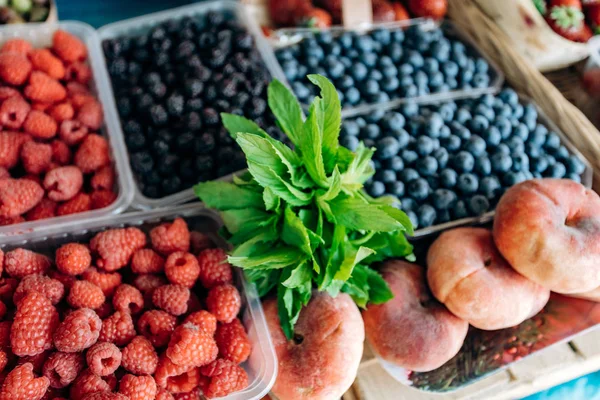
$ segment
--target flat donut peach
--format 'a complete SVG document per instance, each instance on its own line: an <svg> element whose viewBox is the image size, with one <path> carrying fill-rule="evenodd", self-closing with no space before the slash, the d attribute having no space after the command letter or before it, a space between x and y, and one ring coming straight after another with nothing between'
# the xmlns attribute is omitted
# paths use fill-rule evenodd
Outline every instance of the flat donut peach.
<svg viewBox="0 0 600 400"><path fill-rule="evenodd" d="M493 230L494 240L498 249L513 268L529 279L555 292L566 294L573 293L584 293L600 287L600 198L596 193L580 184L570 180L546 179L539 179L522 182L508 190L501 199L497 207Z"/></svg>
<svg viewBox="0 0 600 400"><path fill-rule="evenodd" d="M600 287L590 291L582 293L569 294L568 296L578 298L595 302L600 302Z"/></svg>
<svg viewBox="0 0 600 400"><path fill-rule="evenodd" d="M430 247L427 256L428 271L427 276L430 287L435 297L447 306L451 312L477 328L485 330L495 330L515 326L539 312L548 301L550 291L515 272L498 251L494 245L491 231L481 228L459 228L442 233Z"/></svg>
<svg viewBox="0 0 600 400"><path fill-rule="evenodd" d="M348 294L340 294L334 299L326 293L314 291L310 302L301 312L294 331L295 335L294 340L288 341L280 326L276 300L271 299L263 301L263 307L277 356L279 369L275 384L271 392L280 400L339 400L350 387L355 379L363 351L364 339L364 326L359 310Z"/></svg>
<svg viewBox="0 0 600 400"><path fill-rule="evenodd" d="M433 299L426 285L424 267L397 260L386 262L381 271L383 277L389 285L394 295L393 299L381 305L369 305L367 310L363 311L366 335L374 351L384 360L408 370L422 372L433 370L441 366L457 354L463 343L468 330L468 323L451 314L444 306Z"/></svg>

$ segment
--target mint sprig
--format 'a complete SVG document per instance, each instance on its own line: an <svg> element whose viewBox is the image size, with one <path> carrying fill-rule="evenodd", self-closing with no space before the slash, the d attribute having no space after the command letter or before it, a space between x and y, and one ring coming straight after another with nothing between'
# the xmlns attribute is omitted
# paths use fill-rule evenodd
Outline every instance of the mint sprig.
<svg viewBox="0 0 600 400"><path fill-rule="evenodd" d="M399 201L391 196L373 199L363 191L363 185L374 173L371 159L375 150L367 148L361 143L354 154L338 144L341 122L341 105L335 86L322 75L309 75L308 79L320 88L320 96L315 98L306 117L294 95L280 81L274 80L268 88L268 103L280 127L294 145L294 149L272 138L255 123L237 115L222 114L223 124L245 153L249 172L233 179L233 183L219 181L200 183L194 187L196 195L209 207L219 210L224 223L223 234L234 247L229 257L229 263L245 270L246 278L255 284L261 297L277 290L279 315L284 333L290 340L301 309L309 302L314 288L336 297L340 292L348 293L361 308L370 303L381 304L393 297L387 283L368 265L389 258L405 257L412 260L412 246L404 235L414 233L408 216L395 207Z"/></svg>

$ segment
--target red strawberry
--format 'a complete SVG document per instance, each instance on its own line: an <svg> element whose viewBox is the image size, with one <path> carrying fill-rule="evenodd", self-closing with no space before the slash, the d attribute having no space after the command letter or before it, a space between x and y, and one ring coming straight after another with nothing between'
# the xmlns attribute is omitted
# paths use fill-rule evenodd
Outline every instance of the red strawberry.
<svg viewBox="0 0 600 400"><path fill-rule="evenodd" d="M549 8L565 6L575 8L579 10L582 10L582 1L580 0L550 0L549 3Z"/></svg>
<svg viewBox="0 0 600 400"><path fill-rule="evenodd" d="M300 19L296 24L309 27L320 28L329 28L332 24L332 18L330 14L326 11L320 8L315 7L308 10Z"/></svg>
<svg viewBox="0 0 600 400"><path fill-rule="evenodd" d="M396 13L394 8L391 3L387 0L373 0L372 2L373 18L374 22L383 23L388 22L392 22L396 20Z"/></svg>
<svg viewBox="0 0 600 400"><path fill-rule="evenodd" d="M443 18L446 14L448 5L446 0L408 0L408 7L414 17L423 17L430 18L439 19Z"/></svg>
<svg viewBox="0 0 600 400"><path fill-rule="evenodd" d="M273 21L276 25L288 26L294 24L298 14L299 15L305 15L306 12L312 8L310 1L306 0L270 0L268 4L269 13Z"/></svg>
<svg viewBox="0 0 600 400"><path fill-rule="evenodd" d="M409 20L410 16L406 8L402 3L396 2L392 4L395 14L395 19L396 21L400 21Z"/></svg>
<svg viewBox="0 0 600 400"><path fill-rule="evenodd" d="M600 33L600 4L596 5L592 5L586 8L586 15L588 20L590 24L594 29L596 34Z"/></svg>
<svg viewBox="0 0 600 400"><path fill-rule="evenodd" d="M573 41L582 41L587 36L586 27L584 20L584 15L582 11L574 7L566 6L555 6L550 11L547 21L550 27L557 33L567 39Z"/></svg>

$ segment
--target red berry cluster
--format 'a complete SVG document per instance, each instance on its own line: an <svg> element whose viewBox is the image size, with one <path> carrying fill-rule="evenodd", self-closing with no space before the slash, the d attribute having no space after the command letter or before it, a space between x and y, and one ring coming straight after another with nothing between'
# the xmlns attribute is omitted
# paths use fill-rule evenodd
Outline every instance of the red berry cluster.
<svg viewBox="0 0 600 400"><path fill-rule="evenodd" d="M16 399L43 400L70 398L74 400L111 399L131 400L199 398L201 394L208 398L221 397L244 388L249 384L246 372L240 366L251 354L251 344L244 327L238 317L242 298L233 283L232 269L223 250L205 247L213 244L200 233L190 232L185 221L179 218L151 229L149 236L135 227L108 230L97 234L88 244L68 243L57 249L53 258L20 248L0 253L0 400ZM205 240L190 240L194 236Z"/></svg>
<svg viewBox="0 0 600 400"><path fill-rule="evenodd" d="M117 196L113 190L115 174L110 162L108 141L96 132L103 126L103 108L88 88L92 74L87 62L87 49L83 42L68 32L59 30L52 36L52 47L36 49L24 39L11 39L0 46L0 225L4 225L65 215L103 208L114 202Z"/></svg>

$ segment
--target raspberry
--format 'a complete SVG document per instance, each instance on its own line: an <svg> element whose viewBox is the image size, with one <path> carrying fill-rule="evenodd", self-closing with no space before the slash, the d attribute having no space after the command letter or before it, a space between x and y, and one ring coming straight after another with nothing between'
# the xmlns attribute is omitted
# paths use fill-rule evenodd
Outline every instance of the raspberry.
<svg viewBox="0 0 600 400"><path fill-rule="evenodd" d="M14 167L18 162L21 149L25 142L31 140L30 136L19 133L7 131L2 131L0 134L0 166L9 169Z"/></svg>
<svg viewBox="0 0 600 400"><path fill-rule="evenodd" d="M109 302L104 302L103 305L98 308L94 310L98 316L102 319L106 319L107 318L114 313L113 305Z"/></svg>
<svg viewBox="0 0 600 400"><path fill-rule="evenodd" d="M11 177L10 173L6 168L2 167L0 167L0 180L2 179L9 178Z"/></svg>
<svg viewBox="0 0 600 400"><path fill-rule="evenodd" d="M48 298L53 305L55 305L60 302L64 295L64 285L59 281L43 275L33 274L35 275L29 275L23 278L16 289L13 298L14 304L18 304L26 295L32 292L38 292Z"/></svg>
<svg viewBox="0 0 600 400"><path fill-rule="evenodd" d="M117 393L113 393L105 391L101 391L103 392L97 392L86 395L82 400L131 400L126 396L122 394Z"/></svg>
<svg viewBox="0 0 600 400"><path fill-rule="evenodd" d="M90 92L87 92L83 93L76 93L71 95L70 98L71 103L76 110L80 109L82 107L86 104L92 102L97 102L96 98L89 93Z"/></svg>
<svg viewBox="0 0 600 400"><path fill-rule="evenodd" d="M0 303L0 320L4 318L7 314L7 308L5 304L1 302Z"/></svg>
<svg viewBox="0 0 600 400"><path fill-rule="evenodd" d="M197 295L191 291L190 296L187 303L188 307L187 313L193 313L202 310L203 307L201 302Z"/></svg>
<svg viewBox="0 0 600 400"><path fill-rule="evenodd" d="M201 252L198 257L201 272L199 278L205 288L210 289L216 286L233 282L233 277L231 265L227 261L227 256L223 249L215 248L217 249L208 249Z"/></svg>
<svg viewBox="0 0 600 400"><path fill-rule="evenodd" d="M75 112L72 105L68 102L64 102L55 105L48 110L48 113L55 121L60 122L67 120L71 120L75 116Z"/></svg>
<svg viewBox="0 0 600 400"><path fill-rule="evenodd" d="M204 250L209 249L214 247L214 244L211 238L207 235L203 233L196 231L190 232L190 237L191 253L197 254Z"/></svg>
<svg viewBox="0 0 600 400"><path fill-rule="evenodd" d="M133 374L140 375L151 375L155 372L158 362L158 356L151 342L143 336L137 336L122 350L122 367Z"/></svg>
<svg viewBox="0 0 600 400"><path fill-rule="evenodd" d="M136 314L142 311L144 306L144 300L142 294L138 289L133 286L127 284L123 284L116 288L113 298L113 305L115 310L133 314Z"/></svg>
<svg viewBox="0 0 600 400"><path fill-rule="evenodd" d="M139 249L133 256L131 262L131 268L133 273L138 274L145 274L160 273L164 271L165 260L158 254L154 250L150 249Z"/></svg>
<svg viewBox="0 0 600 400"><path fill-rule="evenodd" d="M145 312L140 318L137 324L139 332L156 347L162 347L167 345L171 335L175 328L177 322L177 318L163 311L157 310L151 310Z"/></svg>
<svg viewBox="0 0 600 400"><path fill-rule="evenodd" d="M109 150L108 143L105 138L96 134L88 134L85 138L75 154L74 161L77 166L85 173L91 173L110 163L109 154Z"/></svg>
<svg viewBox="0 0 600 400"><path fill-rule="evenodd" d="M50 108L52 104L51 103L41 102L36 102L34 101L31 105L32 110L41 111L39 112L44 112Z"/></svg>
<svg viewBox="0 0 600 400"><path fill-rule="evenodd" d="M68 201L77 195L83 186L83 174L76 166L65 166L52 169L51 171L47 173L44 179L44 187L47 191L48 198L55 201Z"/></svg>
<svg viewBox="0 0 600 400"><path fill-rule="evenodd" d="M19 279L32 274L43 274L51 267L51 261L46 256L24 249L19 248L8 252L5 254L4 267L5 271L12 277Z"/></svg>
<svg viewBox="0 0 600 400"><path fill-rule="evenodd" d="M200 382L198 387L189 392L185 393L179 393L175 395L174 399L177 400L195 400L203 398L202 394L203 394L202 386L206 386L205 385L204 381L208 382L208 378L201 376L199 382Z"/></svg>
<svg viewBox="0 0 600 400"><path fill-rule="evenodd" d="M185 393L194 389L198 384L200 380L200 373L198 368L192 368L179 366L171 362L169 358L163 355L159 358L159 362L154 377L158 386L168 390L172 393Z"/></svg>
<svg viewBox="0 0 600 400"><path fill-rule="evenodd" d="M17 367L8 374L0 390L0 400L41 400L49 386L49 380L45 377L35 377L33 370L33 366L30 362Z"/></svg>
<svg viewBox="0 0 600 400"><path fill-rule="evenodd" d="M46 49L36 49L30 52L29 58L32 64L34 70L38 70L43 72L47 74L51 77L55 79L63 79L65 76L65 68L61 60L53 55L50 50Z"/></svg>
<svg viewBox="0 0 600 400"><path fill-rule="evenodd" d="M114 314L103 320L99 340L100 340L116 344L118 346L123 346L129 343L136 335L134 324L131 315L128 313L117 311Z"/></svg>
<svg viewBox="0 0 600 400"><path fill-rule="evenodd" d="M197 260L195 256L189 253L181 252L176 252L169 255L165 264L165 273L169 281L173 284L184 286L189 288L193 287L200 273L200 268Z"/></svg>
<svg viewBox="0 0 600 400"><path fill-rule="evenodd" d="M80 192L70 200L58 206L57 211L57 216L69 215L83 212L91 210L91 198L88 194Z"/></svg>
<svg viewBox="0 0 600 400"><path fill-rule="evenodd" d="M56 215L57 203L44 197L34 208L27 212L25 216L27 221L31 221L45 219L54 217Z"/></svg>
<svg viewBox="0 0 600 400"><path fill-rule="evenodd" d="M3 302L7 303L11 302L14 294L19 284L18 279L8 278L0 278L0 298Z"/></svg>
<svg viewBox="0 0 600 400"><path fill-rule="evenodd" d="M135 287L139 289L142 293L144 297L144 301L146 305L152 304L152 295L155 288L168 284L167 283L166 279L161 276L148 274L145 274L136 276L133 283Z"/></svg>
<svg viewBox="0 0 600 400"><path fill-rule="evenodd" d="M90 347L98 341L99 336L102 325L102 321L92 309L78 309L67 315L54 334L54 345L58 351L71 353L74 352L80 352Z"/></svg>
<svg viewBox="0 0 600 400"><path fill-rule="evenodd" d="M0 349L6 351L10 349L10 335L12 327L12 321L4 321L0 322Z"/></svg>
<svg viewBox="0 0 600 400"><path fill-rule="evenodd" d="M84 280L82 281L76 281L71 289L67 298L67 301L70 306L74 308L86 308L95 309L100 307L105 301L105 295L99 287L90 282Z"/></svg>
<svg viewBox="0 0 600 400"><path fill-rule="evenodd" d="M52 49L62 60L70 63L73 62L85 60L87 56L87 50L85 44L77 37L63 30L57 30L54 34L52 40Z"/></svg>
<svg viewBox="0 0 600 400"><path fill-rule="evenodd" d="M155 400L175 400L172 394L164 389L162 388L158 388L157 394Z"/></svg>
<svg viewBox="0 0 600 400"><path fill-rule="evenodd" d="M11 85L21 85L27 81L32 69L32 65L25 55L14 52L2 52L0 55L0 79Z"/></svg>
<svg viewBox="0 0 600 400"><path fill-rule="evenodd" d="M109 190L99 190L92 192L91 197L92 209L101 209L107 207L113 203L117 199L117 194Z"/></svg>
<svg viewBox="0 0 600 400"><path fill-rule="evenodd" d="M120 269L128 264L135 251L145 246L146 242L146 237L143 231L136 228L124 228L122 229L111 229L97 234L90 242L90 247L93 252L97 253L99 257L96 263L98 267L110 272Z"/></svg>
<svg viewBox="0 0 600 400"><path fill-rule="evenodd" d="M98 342L91 347L88 351L86 357L87 364L91 372L99 376L104 376L112 374L118 369L121 364L122 354L118 347L111 343L103 342Z"/></svg>
<svg viewBox="0 0 600 400"><path fill-rule="evenodd" d="M82 276L83 279L92 283L101 288L106 297L110 297L121 283L123 279L119 273L107 273L100 271L93 267L91 267L84 272Z"/></svg>
<svg viewBox="0 0 600 400"><path fill-rule="evenodd" d="M158 308L168 312L173 315L178 316L187 312L187 303L190 297L190 293L189 289L183 286L170 284L162 286L154 290L152 297L153 304Z"/></svg>
<svg viewBox="0 0 600 400"><path fill-rule="evenodd" d="M20 96L14 96L3 101L0 107L0 124L7 129L13 129L17 130L20 129L31 109L30 105Z"/></svg>
<svg viewBox="0 0 600 400"><path fill-rule="evenodd" d="M5 52L14 52L19 53L24 55L28 55L33 49L33 47L31 43L23 39L18 38L14 38L9 40L4 43L0 49L0 52L4 53Z"/></svg>
<svg viewBox="0 0 600 400"><path fill-rule="evenodd" d="M52 147L48 144L29 141L24 144L21 151L21 158L23 166L26 172L33 175L38 175L48 170L51 164L52 154Z"/></svg>
<svg viewBox="0 0 600 400"><path fill-rule="evenodd" d="M66 90L57 80L52 78L43 72L37 71L33 71L29 81L29 85L24 88L24 95L29 99L36 102L50 104L61 101L66 98Z"/></svg>
<svg viewBox="0 0 600 400"><path fill-rule="evenodd" d="M70 400L82 400L91 398L85 396L99 392L111 392L112 390L110 382L111 377L101 377L94 374L89 369L85 369L72 384L70 392Z"/></svg>
<svg viewBox="0 0 600 400"><path fill-rule="evenodd" d="M43 375L49 379L51 388L63 388L69 385L74 381L85 366L83 356L81 353L73 353L55 352L47 359L43 366Z"/></svg>
<svg viewBox="0 0 600 400"><path fill-rule="evenodd" d="M99 102L95 101L89 101L82 105L79 109L77 113L77 120L92 130L98 130L102 126L103 122L103 111L101 106Z"/></svg>
<svg viewBox="0 0 600 400"><path fill-rule="evenodd" d="M26 363L31 363L33 366L33 371L37 374L42 374L42 369L44 364L51 354L51 350L47 350L43 352L34 356L27 356L19 358L16 365L22 365Z"/></svg>
<svg viewBox="0 0 600 400"><path fill-rule="evenodd" d="M51 142L52 152L52 161L59 165L65 165L70 163L72 155L69 147L66 143L58 139Z"/></svg>
<svg viewBox="0 0 600 400"><path fill-rule="evenodd" d="M85 94L89 95L90 93L89 87L80 83L73 81L66 83L67 91L69 96L72 96L76 94Z"/></svg>
<svg viewBox="0 0 600 400"><path fill-rule="evenodd" d="M77 243L69 243L60 247L55 254L55 260L58 271L68 275L78 275L83 273L86 269L90 267L92 259L89 249L85 245Z"/></svg>
<svg viewBox="0 0 600 400"><path fill-rule="evenodd" d="M245 371L238 365L228 360L222 359L218 359L210 364L200 368L201 374L210 378L211 378L210 382L204 390L204 394L207 398L222 397L234 392L244 389L248 386L248 377Z"/></svg>
<svg viewBox="0 0 600 400"><path fill-rule="evenodd" d="M21 93L16 89L8 86L0 86L0 101L2 101L12 97L21 97Z"/></svg>
<svg viewBox="0 0 600 400"><path fill-rule="evenodd" d="M129 400L140 400L155 399L157 390L157 386L153 377L149 376L135 376L127 373L121 380L119 386L119 393L128 396Z"/></svg>
<svg viewBox="0 0 600 400"><path fill-rule="evenodd" d="M87 85L92 77L92 72L89 66L85 63L77 62L78 63L73 63L68 66L66 71L66 75L65 79L68 81L75 81L81 84Z"/></svg>
<svg viewBox="0 0 600 400"><path fill-rule="evenodd" d="M207 311L201 310L188 315L184 321L184 323L190 323L196 326L205 332L210 336L214 335L217 329L217 321L215 316Z"/></svg>
<svg viewBox="0 0 600 400"><path fill-rule="evenodd" d="M40 185L41 187L42 183L42 180L40 176L38 175L31 174L27 174L22 177L22 179L31 181L36 183Z"/></svg>
<svg viewBox="0 0 600 400"><path fill-rule="evenodd" d="M11 330L11 341L12 351L16 356L36 355L48 349L52 348L52 335L59 323L59 315L52 303L42 294L35 292L30 292L21 300L14 318Z"/></svg>
<svg viewBox="0 0 600 400"><path fill-rule="evenodd" d="M245 329L240 320L236 318L230 323L219 325L215 335L215 340L219 349L219 356L229 360L237 364L239 364L247 360L251 353L252 347Z"/></svg>
<svg viewBox="0 0 600 400"><path fill-rule="evenodd" d="M112 190L114 186L115 178L114 168L110 165L106 165L108 166L103 167L96 171L94 175L91 180L91 187L95 190Z"/></svg>
<svg viewBox="0 0 600 400"><path fill-rule="evenodd" d="M4 372L5 369L9 361L9 357L6 351L0 351L0 372Z"/></svg>
<svg viewBox="0 0 600 400"><path fill-rule="evenodd" d="M88 134L88 128L80 122L76 120L65 120L61 122L59 133L59 137L68 145L72 146L82 141Z"/></svg>
<svg viewBox="0 0 600 400"><path fill-rule="evenodd" d="M58 271L53 269L49 271L48 276L62 283L66 289L70 290L76 280L74 276L67 275L63 274Z"/></svg>
<svg viewBox="0 0 600 400"><path fill-rule="evenodd" d="M239 312L241 307L241 298L237 289L233 286L229 284L218 286L210 290L206 299L206 304L208 311L215 315L215 316L219 322L229 323L235 319Z"/></svg>
<svg viewBox="0 0 600 400"><path fill-rule="evenodd" d="M190 242L190 234L186 223L182 218L177 218L171 223L165 223L156 227L151 230L150 235L152 246L159 253L166 255L176 251L182 251L186 252L189 250Z"/></svg>
<svg viewBox="0 0 600 400"><path fill-rule="evenodd" d="M213 338L193 324L187 323L176 328L171 337L166 353L167 357L176 365L187 367L198 367L209 363L216 359L218 353L218 349L216 343Z"/></svg>
<svg viewBox="0 0 600 400"><path fill-rule="evenodd" d="M23 130L36 138L43 139L48 139L54 137L58 131L58 126L55 120L47 114L42 111L35 110L31 110L23 123Z"/></svg>

